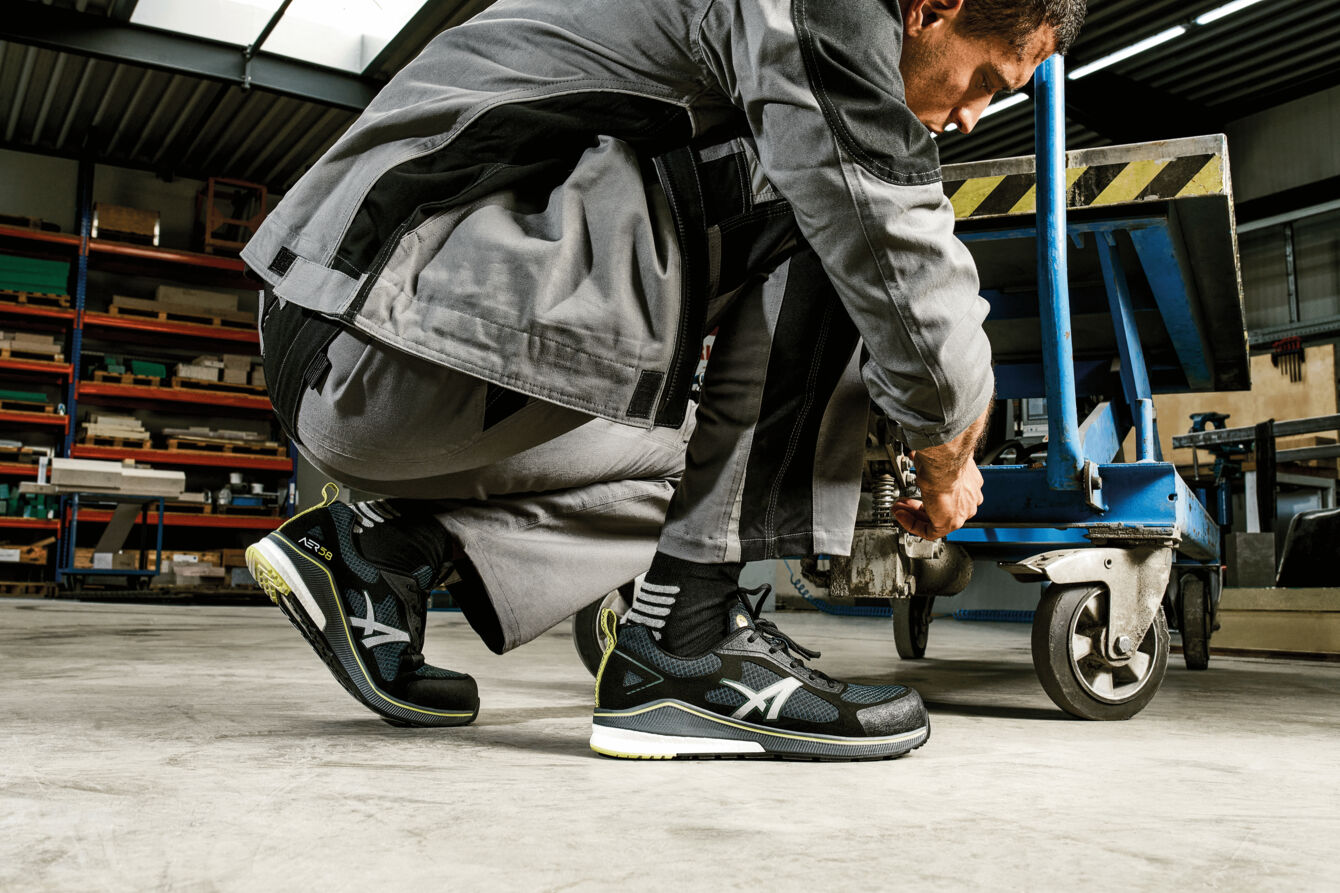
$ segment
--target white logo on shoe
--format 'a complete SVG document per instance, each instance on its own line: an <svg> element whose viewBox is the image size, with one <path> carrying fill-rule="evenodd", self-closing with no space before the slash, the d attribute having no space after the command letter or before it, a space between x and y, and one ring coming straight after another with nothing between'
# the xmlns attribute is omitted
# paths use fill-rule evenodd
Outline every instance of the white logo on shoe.
<svg viewBox="0 0 1340 893"><path fill-rule="evenodd" d="M732 714L732 718L743 719L754 710L764 713L768 720L776 720L788 699L802 684L801 680L794 677L782 679L759 691L754 691L741 683L723 678L722 683L747 696L748 700Z"/></svg>
<svg viewBox="0 0 1340 893"><path fill-rule="evenodd" d="M397 628L380 623L375 618L374 606L370 596L365 589L362 593L365 598L365 616L361 618L357 617L350 617L350 623L365 633L362 643L365 647L370 648L393 642L403 642L408 643L410 641L408 633Z"/></svg>

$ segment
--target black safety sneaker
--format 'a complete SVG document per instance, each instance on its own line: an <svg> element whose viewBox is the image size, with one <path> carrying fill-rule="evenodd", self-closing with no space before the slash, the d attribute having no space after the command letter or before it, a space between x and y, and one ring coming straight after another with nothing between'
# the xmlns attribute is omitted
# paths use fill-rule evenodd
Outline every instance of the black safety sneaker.
<svg viewBox="0 0 1340 893"><path fill-rule="evenodd" d="M357 541L361 516L344 503L336 502L337 488L327 484L322 505L299 514L246 550L247 565L252 575L324 661L334 676L354 697L390 724L401 726L452 726L470 723L478 713L478 688L472 676L426 665L422 653L427 600L438 571L428 563L405 574L379 565L376 555L364 555Z"/></svg>
<svg viewBox="0 0 1340 893"><path fill-rule="evenodd" d="M612 611L602 619L609 642L597 681L591 748L607 756L640 759L701 758L777 758L823 760L862 760L894 758L923 745L929 737L929 718L917 692L901 685L867 686L839 682L805 665L803 659L820 655L797 644L768 620L758 618L768 587L749 593L760 596L752 607L743 599L728 612L730 630L726 638L706 654L687 660L662 650L648 627L630 622L617 625Z"/></svg>

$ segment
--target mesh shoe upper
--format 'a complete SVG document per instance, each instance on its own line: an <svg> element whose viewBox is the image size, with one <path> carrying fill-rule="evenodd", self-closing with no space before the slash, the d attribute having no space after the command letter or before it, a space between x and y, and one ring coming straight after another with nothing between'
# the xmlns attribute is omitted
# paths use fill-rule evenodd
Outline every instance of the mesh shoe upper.
<svg viewBox="0 0 1340 893"><path fill-rule="evenodd" d="M620 710L669 699L687 704L730 718L781 730L848 737L872 737L893 735L923 727L927 720L921 699L914 690L900 685L864 686L834 680L804 663L819 654L800 646L742 599L729 613L729 633L709 653L688 659L664 652L648 627L628 622L619 627L617 640L597 683L597 703L603 709Z"/></svg>
<svg viewBox="0 0 1340 893"><path fill-rule="evenodd" d="M467 679L467 675L426 665L422 653L427 606L431 587L439 571L426 561L414 567L393 567L370 549L365 551L360 516L343 503L335 502L323 509L301 516L297 531L283 530L297 546L320 555L324 549L330 553L329 565L352 635L369 659L364 662L377 675L383 688L415 700L405 688L429 689L445 680Z"/></svg>

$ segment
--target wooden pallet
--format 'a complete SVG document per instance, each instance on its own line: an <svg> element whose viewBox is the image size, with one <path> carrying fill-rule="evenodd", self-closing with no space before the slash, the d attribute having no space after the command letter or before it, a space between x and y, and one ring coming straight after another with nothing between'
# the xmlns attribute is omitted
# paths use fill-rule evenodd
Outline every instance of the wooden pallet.
<svg viewBox="0 0 1340 893"><path fill-rule="evenodd" d="M57 589L55 583L40 581L0 581L0 597L31 598L49 598L55 596Z"/></svg>
<svg viewBox="0 0 1340 893"><path fill-rule="evenodd" d="M288 458L288 451L286 447L272 443L229 442L214 440L180 437L168 438L166 442L169 450L191 452L205 452L217 455L231 455Z"/></svg>
<svg viewBox="0 0 1340 893"><path fill-rule="evenodd" d="M99 382L116 383L128 385L157 387L161 384L162 378L155 376L139 375L131 373L116 373L103 370L95 370L93 374L93 382Z"/></svg>
<svg viewBox="0 0 1340 893"><path fill-rule="evenodd" d="M150 449L151 439L148 434L141 438L101 435L94 434L85 434L80 442L82 445L131 449Z"/></svg>
<svg viewBox="0 0 1340 893"><path fill-rule="evenodd" d="M55 364L64 363L64 353L57 351L49 352L39 348L13 346L0 348L0 359L5 359L47 362Z"/></svg>
<svg viewBox="0 0 1340 893"><path fill-rule="evenodd" d="M190 513L210 515L214 513L214 507L212 503L200 502L177 502L169 501L165 503L165 511L177 513Z"/></svg>
<svg viewBox="0 0 1340 893"><path fill-rule="evenodd" d="M25 292L0 289L0 303L16 304L32 306L54 307L64 309L69 309L71 305L71 297L66 294L58 294Z"/></svg>
<svg viewBox="0 0 1340 893"><path fill-rule="evenodd" d="M36 231L60 233L61 229L59 225L40 218L24 215L0 214L0 226L5 226Z"/></svg>
<svg viewBox="0 0 1340 893"><path fill-rule="evenodd" d="M0 399L0 411L27 412L54 414L56 408L53 404L47 403L36 403L25 401L6 399Z"/></svg>
<svg viewBox="0 0 1340 893"><path fill-rule="evenodd" d="M179 389L192 389L196 390L264 396L267 392L264 386L179 377L173 377L170 381L172 387Z"/></svg>
<svg viewBox="0 0 1340 893"><path fill-rule="evenodd" d="M156 302L144 301L137 301L133 303L112 303L108 309L108 314L160 321L209 325L222 328L237 329L256 329L256 322L253 315L240 313L224 314L206 309L197 310L190 308L175 306L166 310L152 305Z"/></svg>

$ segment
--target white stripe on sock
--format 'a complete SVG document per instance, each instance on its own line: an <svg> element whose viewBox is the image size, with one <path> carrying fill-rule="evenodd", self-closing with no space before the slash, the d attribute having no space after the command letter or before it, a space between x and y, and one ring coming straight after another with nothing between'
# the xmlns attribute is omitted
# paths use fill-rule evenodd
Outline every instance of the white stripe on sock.
<svg viewBox="0 0 1340 893"><path fill-rule="evenodd" d="M351 503L350 507L358 516L365 526L372 526L382 521L382 518L366 509L362 504L356 503Z"/></svg>
<svg viewBox="0 0 1340 893"><path fill-rule="evenodd" d="M629 622L636 623L656 629L664 628L665 620L646 616L641 614L635 610L631 610L625 615L625 619Z"/></svg>
<svg viewBox="0 0 1340 893"><path fill-rule="evenodd" d="M639 603L661 605L669 606L675 604L676 599L672 596L655 595L643 592L638 592L635 596L635 602Z"/></svg>
<svg viewBox="0 0 1340 893"><path fill-rule="evenodd" d="M649 583L644 581L641 586L639 591L646 592L657 593L667 595L676 595L681 591L679 586Z"/></svg>
<svg viewBox="0 0 1340 893"><path fill-rule="evenodd" d="M634 604L634 609L643 614L660 617L664 617L669 615L672 607L668 606L651 605L639 601Z"/></svg>

